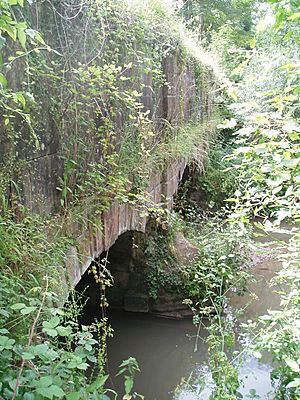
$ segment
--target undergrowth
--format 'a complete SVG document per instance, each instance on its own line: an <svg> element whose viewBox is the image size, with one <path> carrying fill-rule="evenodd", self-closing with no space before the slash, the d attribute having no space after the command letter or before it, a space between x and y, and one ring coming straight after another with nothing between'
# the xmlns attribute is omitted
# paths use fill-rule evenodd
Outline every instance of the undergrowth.
<svg viewBox="0 0 300 400"><path fill-rule="evenodd" d="M250 241L250 231L245 230L238 225L234 226L217 217L206 220L200 217L196 218L194 210L194 217L188 221L184 220L179 216L174 214L172 223L167 229L153 234L147 242L145 253L148 267L145 272L145 280L148 286L149 296L155 299L161 288L169 292L180 294L187 304L191 304L203 313L215 312L212 302L226 291L234 280L242 291L248 278L247 267L249 260L248 246ZM194 248L192 253L183 261L176 249L176 238L185 237L186 254L190 251L189 246Z"/></svg>

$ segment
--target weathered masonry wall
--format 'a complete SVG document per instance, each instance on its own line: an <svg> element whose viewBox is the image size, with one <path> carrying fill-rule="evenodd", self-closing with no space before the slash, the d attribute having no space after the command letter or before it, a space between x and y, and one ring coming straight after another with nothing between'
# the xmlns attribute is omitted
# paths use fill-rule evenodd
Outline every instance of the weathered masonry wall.
<svg viewBox="0 0 300 400"><path fill-rule="evenodd" d="M20 134L15 142L6 141L5 135L0 135L0 165L4 165L10 153L17 154L18 170L13 180L18 183L18 192L21 196L22 203L34 213L45 215L54 214L60 211L61 192L57 188L61 186L61 182L65 169L64 155L62 148L77 146L68 139L68 131L74 127L66 125L66 132L62 135L53 119L49 99L42 98L43 104L41 117L43 124L37 132L40 144L40 149L36 149L26 130ZM163 64L167 85L155 93L151 87L152 73L143 74L140 78L141 86L139 90L142 94L139 100L143 106L144 111L150 110L150 114L158 129L158 136L161 127L166 121L174 125L190 121L191 116L201 118L207 116L212 108L212 96L209 89L210 81L203 83L203 87L196 85L194 70L180 63L179 55L168 55ZM118 131L117 146L122 142L122 133L127 122L123 117L121 112L115 116L118 127ZM92 143L88 143L89 149L90 162L96 161L99 157L99 146L96 138ZM83 129L78 136L84 140L85 133ZM14 186L7 188L12 195L15 191Z"/></svg>
<svg viewBox="0 0 300 400"><path fill-rule="evenodd" d="M119 236L128 231L134 231L145 232L147 220L147 216L142 216L141 211L132 206L127 204L119 204L115 202L108 211L104 212L101 220L102 226L96 233L94 229L87 230L78 238L79 248L74 247L70 248L67 257L67 267L70 280L74 286L80 281L81 277L90 265L92 261L100 256L103 252L108 250L116 241ZM170 165L165 174L153 174L150 178L150 185L146 191L156 204L166 200L167 208L171 211L173 204L173 197L176 193L184 172L186 165L185 160L176 161Z"/></svg>
<svg viewBox="0 0 300 400"><path fill-rule="evenodd" d="M12 117L8 125L0 120L0 196L4 192L12 208L18 212L20 204L25 205L29 212L40 215L48 219L54 216L73 215L68 208L74 206L85 210L86 199L90 202L86 220L90 218L93 208L91 201L103 203L103 192L98 198L97 186L106 188L115 160L111 164L108 157L120 154L125 139L143 139L144 131L139 125L140 114L146 112L151 132L146 151L155 151L157 144L176 136L179 127L189 122L199 122L210 114L213 102L214 82L212 72L185 54L176 35L172 36L172 29L164 29L162 21L154 26L162 31L155 31L152 26L153 20L146 21L146 16L140 19L139 14L132 15L120 0L100 0L96 2L84 2L79 10L74 10L69 4L57 1L49 2L39 2L30 9L30 27L39 31L49 46L49 50L29 53L27 58L18 57L8 75L8 87L25 95L26 113L32 117L33 132L19 115ZM103 206L101 215L94 225L102 226L96 232L94 227L82 228L77 220L67 221L70 228L67 234L77 239L78 246L68 249L67 265L72 285L76 284L91 262L114 244L119 235L127 231L144 231L147 220L137 208L115 201L110 189L109 195L110 207ZM176 192L187 161L180 159L166 164L162 173L155 165L147 178L148 184L146 191L155 204L163 202L166 208L171 209L173 196ZM103 176L103 182L97 180L95 187L85 186L89 174ZM26 96L28 91L36 99L33 103ZM26 70L30 70L30 75L26 77Z"/></svg>

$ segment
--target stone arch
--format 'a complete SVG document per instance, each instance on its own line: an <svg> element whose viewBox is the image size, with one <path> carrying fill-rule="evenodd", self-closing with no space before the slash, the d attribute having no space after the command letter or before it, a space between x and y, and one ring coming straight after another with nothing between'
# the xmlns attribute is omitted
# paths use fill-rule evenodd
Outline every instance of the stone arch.
<svg viewBox="0 0 300 400"><path fill-rule="evenodd" d="M126 311L141 312L148 312L148 299L147 290L143 280L142 271L142 265L138 265L141 261L137 252L138 247L135 243L143 233L135 231L126 231L119 236L115 242L107 251L103 251L100 256L93 260L78 282L75 287L75 291L80 293L83 298L82 302L85 303L83 313L92 316L98 313L100 302L100 287L91 271L93 267L102 268L105 266L112 278L112 286L106 289L106 297L111 308L125 309Z"/></svg>
<svg viewBox="0 0 300 400"><path fill-rule="evenodd" d="M90 226L82 232L75 221L73 225L74 235L77 239L78 246L70 247L66 254L66 268L67 274L71 287L75 287L94 260L100 257L103 252L107 252L114 244L118 240L119 236L129 231L141 232L145 232L148 219L136 206L132 206L128 204L124 204L114 201L108 209L102 213L97 229ZM165 203L165 207L170 210L173 208L173 197L177 192L179 184L186 166L186 160L174 160L166 169L164 173L154 171L149 178L149 187L144 191L147 197L156 204Z"/></svg>

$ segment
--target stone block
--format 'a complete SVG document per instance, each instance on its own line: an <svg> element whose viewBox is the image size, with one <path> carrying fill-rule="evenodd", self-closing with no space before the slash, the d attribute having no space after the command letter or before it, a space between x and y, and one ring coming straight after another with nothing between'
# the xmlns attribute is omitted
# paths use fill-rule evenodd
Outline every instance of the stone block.
<svg viewBox="0 0 300 400"><path fill-rule="evenodd" d="M78 256L80 264L80 270L82 276L84 273L88 268L93 260L93 255L91 251L91 237L89 231L85 231L77 240L78 244Z"/></svg>
<svg viewBox="0 0 300 400"><path fill-rule="evenodd" d="M151 173L149 180L149 190L150 190L157 186L161 185L161 180L162 178L161 173L154 172L156 173Z"/></svg>
<svg viewBox="0 0 300 400"><path fill-rule="evenodd" d="M108 250L111 246L117 239L119 235L119 205L116 201L110 206L109 210L105 211L103 214L103 221L104 243L104 250Z"/></svg>
<svg viewBox="0 0 300 400"><path fill-rule="evenodd" d="M161 197L162 193L162 189L161 185L159 185L155 187L154 192L154 200L156 204L160 203L162 201Z"/></svg>
<svg viewBox="0 0 300 400"><path fill-rule="evenodd" d="M163 295L158 296L156 300L151 302L150 309L151 312L169 312L180 311L186 309L187 307L186 305L182 304L182 298L181 298L176 294L166 293Z"/></svg>
<svg viewBox="0 0 300 400"><path fill-rule="evenodd" d="M130 229L131 217L131 215L129 211L129 205L127 204L122 204L120 205L119 206L119 224L118 231L119 235L123 234L124 233Z"/></svg>
<svg viewBox="0 0 300 400"><path fill-rule="evenodd" d="M99 257L104 250L104 238L103 231L102 227L98 227L100 228L95 228L94 233L93 241L94 245L94 249L93 254L94 252L94 258L95 258Z"/></svg>
<svg viewBox="0 0 300 400"><path fill-rule="evenodd" d="M146 224L147 220L146 216L144 216L142 215L142 211L138 209L132 209L131 228L130 230L135 231L145 232Z"/></svg>
<svg viewBox="0 0 300 400"><path fill-rule="evenodd" d="M125 311L136 312L147 313L149 310L149 300L148 296L142 293L132 292L127 292L124 297L124 309Z"/></svg>
<svg viewBox="0 0 300 400"><path fill-rule="evenodd" d="M71 285L76 286L76 284L80 281L81 277L81 273L80 264L77 251L77 248L73 246L70 246L66 252L65 257L66 262L65 263L67 275L67 281L69 281Z"/></svg>
<svg viewBox="0 0 300 400"><path fill-rule="evenodd" d="M58 178L62 175L63 169L62 161L60 159L57 154L47 156L38 158L25 163L22 166L19 180L20 180L21 191L24 204L34 213L37 213L43 215L48 215L57 212L60 206L61 193L56 189L59 185Z"/></svg>

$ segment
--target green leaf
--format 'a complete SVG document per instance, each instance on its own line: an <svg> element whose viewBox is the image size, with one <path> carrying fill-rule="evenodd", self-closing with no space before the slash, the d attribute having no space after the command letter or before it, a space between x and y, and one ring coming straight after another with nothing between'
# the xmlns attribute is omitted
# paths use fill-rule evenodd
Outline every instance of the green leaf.
<svg viewBox="0 0 300 400"><path fill-rule="evenodd" d="M293 14L288 18L288 20L295 21L299 19L300 19L300 12L297 12Z"/></svg>
<svg viewBox="0 0 300 400"><path fill-rule="evenodd" d="M66 396L66 399L69 400L80 400L81 398L81 393L79 392L73 392L75 393L71 393Z"/></svg>
<svg viewBox="0 0 300 400"><path fill-rule="evenodd" d="M296 373L300 372L300 368L299 364L295 361L289 358L286 358L285 361L289 368L291 368L293 372L298 372Z"/></svg>
<svg viewBox="0 0 300 400"><path fill-rule="evenodd" d="M52 400L54 396L55 397L59 398L63 398L65 395L64 391L58 386L56 385L52 385L48 387L41 387L36 389L36 391L39 395L40 394L46 398Z"/></svg>
<svg viewBox="0 0 300 400"><path fill-rule="evenodd" d="M35 39L36 37L36 39L40 44L45 45L46 45L46 44L42 37L39 33L37 33ZM58 55L60 55L59 52Z"/></svg>
<svg viewBox="0 0 300 400"><path fill-rule="evenodd" d="M0 74L0 82L2 89L6 89L7 85L7 81L5 76L1 73Z"/></svg>
<svg viewBox="0 0 300 400"><path fill-rule="evenodd" d="M43 387L47 387L51 385L53 381L53 378L50 376L45 376L41 377L38 381L34 381L35 384L37 388Z"/></svg>
<svg viewBox="0 0 300 400"><path fill-rule="evenodd" d="M300 378L297 378L295 379L286 386L286 388L293 388L300 387Z"/></svg>
<svg viewBox="0 0 300 400"><path fill-rule="evenodd" d="M105 384L109 376L110 375L105 375L97 377L95 381L90 384L87 389L89 391L87 392L93 393L94 391L104 387Z"/></svg>
<svg viewBox="0 0 300 400"><path fill-rule="evenodd" d="M32 306L30 307L25 307L21 309L21 314L24 315L30 314L30 313L34 312L37 308L38 307Z"/></svg>
<svg viewBox="0 0 300 400"><path fill-rule="evenodd" d="M22 358L25 360L31 360L35 358L35 355L30 352L25 352L22 354Z"/></svg>
<svg viewBox="0 0 300 400"><path fill-rule="evenodd" d="M46 344L39 344L34 347L33 347L35 355L40 356L45 355L49 349L49 346Z"/></svg>
<svg viewBox="0 0 300 400"><path fill-rule="evenodd" d="M57 327L58 326L60 322L60 318L58 316L54 316L56 317L52 317L49 321L44 321L43 323L43 327L48 329Z"/></svg>
<svg viewBox="0 0 300 400"><path fill-rule="evenodd" d="M299 136L299 132L298 132L293 131L289 133L289 137L292 141L296 141L299 140L300 134Z"/></svg>
<svg viewBox="0 0 300 400"><path fill-rule="evenodd" d="M16 303L10 306L10 308L14 310L19 310L24 308L25 307L27 306L23 303Z"/></svg>
<svg viewBox="0 0 300 400"><path fill-rule="evenodd" d="M43 325L43 332L47 333L49 336L54 337L58 336L58 332L57 329L55 329L59 324L60 323L60 319L58 316L54 316L48 321L44 321L42 325Z"/></svg>
<svg viewBox="0 0 300 400"><path fill-rule="evenodd" d="M56 329L48 328L43 328L42 331L52 337L54 337L58 336L58 333Z"/></svg>
<svg viewBox="0 0 300 400"><path fill-rule="evenodd" d="M125 388L125 392L126 394L130 394L131 391L133 387L133 379L130 377L127 376L126 375L124 384Z"/></svg>
<svg viewBox="0 0 300 400"><path fill-rule="evenodd" d="M85 363L80 363L78 366L77 364L77 368L81 370L86 370L88 368L88 364L84 362Z"/></svg>
<svg viewBox="0 0 300 400"><path fill-rule="evenodd" d="M5 30L9 36L10 36L13 41L16 41L17 37L17 29L15 27L8 24L5 25Z"/></svg>
<svg viewBox="0 0 300 400"><path fill-rule="evenodd" d="M280 69L291 69L291 70L295 69L297 65L295 64L297 63L286 63L288 64L281 65Z"/></svg>
<svg viewBox="0 0 300 400"><path fill-rule="evenodd" d="M25 50L26 46L26 35L24 29L18 29L17 33L18 37L18 39L23 49L24 48Z"/></svg>
<svg viewBox="0 0 300 400"><path fill-rule="evenodd" d="M73 355L70 361L67 366L68 368L73 369L77 368L81 369L86 369L88 366L89 365L83 362L83 358L80 356ZM80 365L80 368L79 367Z"/></svg>
<svg viewBox="0 0 300 400"><path fill-rule="evenodd" d="M58 333L58 335L63 336L67 336L71 335L72 332L72 328L70 326L66 327L62 326L58 326L56 329Z"/></svg>
<svg viewBox="0 0 300 400"><path fill-rule="evenodd" d="M47 345L48 344L39 344L35 346L31 346L30 349L35 355L43 359L49 360L52 361L58 358L58 353Z"/></svg>
<svg viewBox="0 0 300 400"><path fill-rule="evenodd" d="M21 92L16 92L14 95L16 101L18 102L24 107L26 106L26 102L25 98Z"/></svg>
<svg viewBox="0 0 300 400"><path fill-rule="evenodd" d="M35 395L34 393L26 392L28 393L24 393L22 400L35 400Z"/></svg>
<svg viewBox="0 0 300 400"><path fill-rule="evenodd" d="M13 390L15 389L16 385L16 379L11 379L10 381L9 379L8 385L9 383L9 387Z"/></svg>
<svg viewBox="0 0 300 400"><path fill-rule="evenodd" d="M257 43L256 37L253 37L250 41L249 43L251 48L254 49L256 45L256 41Z"/></svg>
<svg viewBox="0 0 300 400"><path fill-rule="evenodd" d="M15 340L10 338L6 336L0 336L0 351L4 350L2 349L8 350L12 349L14 344L15 344Z"/></svg>
<svg viewBox="0 0 300 400"><path fill-rule="evenodd" d="M54 385L50 387L50 390L52 390L52 394L53 393L55 397L61 398L65 396L65 394L63 390L58 386L56 385Z"/></svg>

